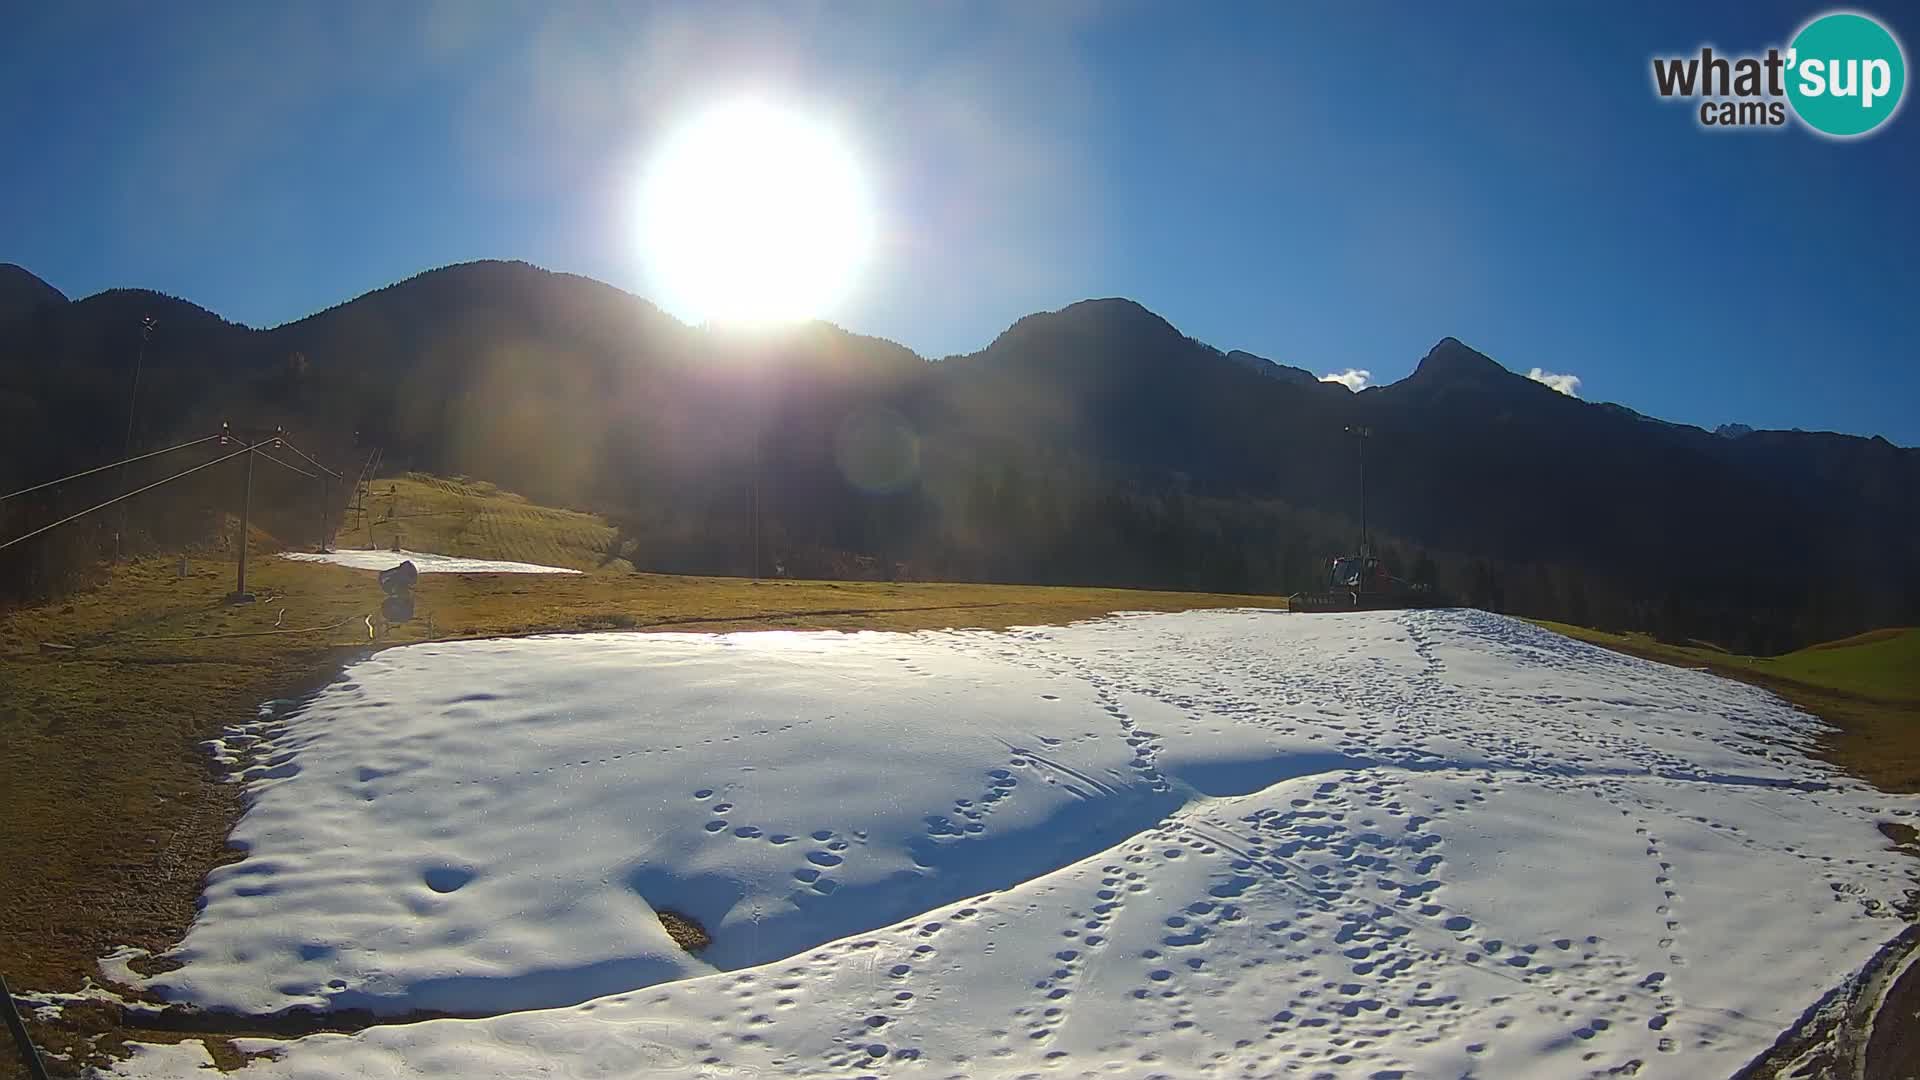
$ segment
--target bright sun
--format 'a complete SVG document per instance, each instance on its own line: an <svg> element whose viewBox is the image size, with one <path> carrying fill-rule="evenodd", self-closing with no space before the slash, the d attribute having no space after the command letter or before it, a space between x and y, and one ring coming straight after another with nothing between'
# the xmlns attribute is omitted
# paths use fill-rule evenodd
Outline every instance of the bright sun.
<svg viewBox="0 0 1920 1080"><path fill-rule="evenodd" d="M663 306L699 321L755 324L816 318L847 294L867 257L874 227L865 182L852 150L832 128L795 111L748 100L710 108L670 131L657 149L646 172L641 193L641 237L648 274Z"/></svg>

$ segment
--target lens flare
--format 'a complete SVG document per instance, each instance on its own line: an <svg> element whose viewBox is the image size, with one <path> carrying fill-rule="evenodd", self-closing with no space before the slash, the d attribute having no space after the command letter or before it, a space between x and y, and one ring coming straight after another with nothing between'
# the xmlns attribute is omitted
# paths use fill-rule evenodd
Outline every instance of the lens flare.
<svg viewBox="0 0 1920 1080"><path fill-rule="evenodd" d="M843 475L855 489L871 494L892 494L904 490L916 481L919 473L919 440L909 422L893 410L880 407L854 412L839 426L835 441L836 460Z"/></svg>

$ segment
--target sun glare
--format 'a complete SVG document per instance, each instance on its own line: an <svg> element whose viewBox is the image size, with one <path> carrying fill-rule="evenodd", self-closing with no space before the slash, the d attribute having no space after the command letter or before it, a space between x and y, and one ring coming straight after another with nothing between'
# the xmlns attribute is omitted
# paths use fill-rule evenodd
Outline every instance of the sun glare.
<svg viewBox="0 0 1920 1080"><path fill-rule="evenodd" d="M663 306L695 321L760 324L819 317L847 294L866 260L874 227L865 181L850 145L829 126L800 112L753 100L709 108L669 131L646 168L641 194L641 244L650 281Z"/></svg>

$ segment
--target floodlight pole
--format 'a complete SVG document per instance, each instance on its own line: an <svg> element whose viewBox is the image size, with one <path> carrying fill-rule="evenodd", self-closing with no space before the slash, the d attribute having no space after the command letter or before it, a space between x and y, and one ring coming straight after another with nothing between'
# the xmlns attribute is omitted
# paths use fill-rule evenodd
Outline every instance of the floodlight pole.
<svg viewBox="0 0 1920 1080"><path fill-rule="evenodd" d="M136 414L137 394L144 361L144 352L155 325L153 317L149 315L142 318L141 340L137 350L130 394L127 425L123 447L123 458L131 458L131 442ZM114 561L118 562L122 553L122 538L127 526L128 508L127 503L122 503L119 526L114 535ZM124 486L124 464L117 475Z"/></svg>
<svg viewBox="0 0 1920 1080"><path fill-rule="evenodd" d="M761 419L756 416L753 451L752 501L751 516L752 538L752 577L755 583L760 582L760 523Z"/></svg>
<svg viewBox="0 0 1920 1080"><path fill-rule="evenodd" d="M758 351L751 374L754 386L752 417L751 531L752 535L751 570L752 579L757 585L761 580L761 496L763 444L768 412L767 374L770 369L769 357L763 349Z"/></svg>
<svg viewBox="0 0 1920 1080"><path fill-rule="evenodd" d="M326 553L328 548L327 514L331 495L331 475L323 473L321 478L322 488L318 509L317 552Z"/></svg>
<svg viewBox="0 0 1920 1080"><path fill-rule="evenodd" d="M1368 528L1365 465L1366 461L1365 449L1371 434L1371 427L1354 425L1345 428L1346 432L1354 436L1358 443L1361 546L1360 553L1363 559L1371 554Z"/></svg>
<svg viewBox="0 0 1920 1080"><path fill-rule="evenodd" d="M232 599L236 603L245 602L248 535L252 478L255 456L251 445L247 454L239 530L236 589Z"/></svg>

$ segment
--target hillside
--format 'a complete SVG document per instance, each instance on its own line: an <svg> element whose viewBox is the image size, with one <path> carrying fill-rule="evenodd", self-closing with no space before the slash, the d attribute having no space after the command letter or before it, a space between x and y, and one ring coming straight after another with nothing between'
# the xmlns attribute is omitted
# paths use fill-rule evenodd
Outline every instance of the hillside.
<svg viewBox="0 0 1920 1080"><path fill-rule="evenodd" d="M235 855L222 844L244 809L240 788L207 771L199 748L239 718L256 718L261 701L273 701L275 724L314 691L353 694L355 681L335 678L343 665L396 645L435 642L429 649L495 649L512 644L474 639L588 630L722 631L748 629L916 630L921 628L1059 625L1112 612L1280 606L1278 598L981 585L718 579L634 573L613 553L632 550L611 523L589 514L549 507L483 482L410 473L374 483L362 513L348 512L339 540L342 546L364 539L480 558L530 559L587 570L579 576L431 575L418 587L419 618L374 632L378 590L369 572L273 558L274 537L259 532L251 579L264 602L239 609L219 602L232 581L232 553L213 549L191 554L184 578L171 558L144 558L113 568L107 582L58 602L0 614L0 731L15 782L1 789L0 877L27 883L0 914L0 948L17 959L8 975L38 990L77 990L83 977L99 978L95 958L129 945L159 952L178 943L194 917L204 878ZM1689 683L1667 738L1698 737L1703 693L1737 717L1762 710L1770 741L1791 730L1799 750L1819 753L1891 790L1920 785L1912 736L1911 701L1860 714L1853 690L1911 678L1914 633L1872 633L1765 662L1697 647L1665 657L1688 667L1715 660L1758 668L1774 663L1847 691L1822 702L1819 715L1845 726L1831 733L1777 704L1707 682ZM1612 710L1621 678L1639 688L1654 716L1672 697L1665 680L1695 678L1681 672L1641 672L1570 650L1573 644L1543 635L1515 645L1511 623L1458 612L1429 627L1441 640L1532 662L1577 663L1597 709ZM1191 752L1143 730L1109 750L1117 763L1144 751L1156 767L1206 789L1233 792L1253 760L1220 754L1218 730L1196 728L1183 737ZM1347 672L1349 635L1358 631L1408 679L1424 668L1415 639L1391 616L1360 616L1376 622L1365 630L1338 616L1272 623L1290 639L1340 641L1340 649L1294 658L1326 666L1316 681ZM32 1022L41 1046L92 1056L128 1038L169 1041L179 1036L177 1018L151 1026L117 1011L72 1001L55 1021ZM1222 656L1180 635L1141 651L1168 670L1146 675L1124 666L1140 684L1117 699L1136 711L1152 706L1147 691L1217 661L1223 672L1271 671L1288 680L1297 677L1293 663L1272 668L1269 642ZM913 701L927 693L921 668L938 657L892 643L880 650L889 676L913 683L889 699ZM268 745L249 757L222 758L260 786L280 779L281 754ZM696 891L674 896L725 936L724 950L743 949L740 933ZM1426 693L1340 678L1356 695L1354 717L1374 715L1381 695ZM1564 730L1612 753L1640 742L1614 739L1590 718L1570 717ZM1065 736L1095 721L1131 723L1104 706L1088 716L1046 714ZM1484 714L1457 730L1513 749L1522 727L1510 716L1513 736L1487 732ZM1030 637L1001 654L983 637L981 662L1032 661ZM1131 619L1074 631L1095 643L1144 625ZM711 717L689 725L671 708L673 730L724 740ZM224 1035L205 1037L220 1061L241 1060ZM600 692L625 711L638 696L607 683ZM1323 768L1328 749L1304 742L1306 768ZM1755 789L1736 787L1726 808L1749 806ZM248 1020L239 1030L265 1035L293 1031ZM870 889L849 920L887 900ZM134 971L166 987L167 964ZM1242 704L1278 699L1277 688L1254 689ZM356 769L365 763L368 742L350 739ZM304 918L276 923L319 933L320 922ZM478 690L472 672L458 680L461 694L500 692ZM1804 801L1800 790L1785 787L1767 797ZM1180 725L1171 711L1154 722L1156 732ZM992 697L983 690L967 697L975 713ZM1097 750L1104 742L1069 743L1073 754ZM817 666L791 659L797 680ZM991 680L1003 697L1015 674ZM1386 747L1402 747L1405 733L1396 727ZM1143 774L1143 798L1162 798ZM558 677L578 683L578 672L563 664ZM1487 691L1483 708L1510 701ZM921 661L894 672L904 654ZM785 931L768 922L766 942ZM450 680L427 680L442 695ZM1234 619L1271 618L1241 611Z"/></svg>
<svg viewBox="0 0 1920 1080"><path fill-rule="evenodd" d="M539 505L488 482L411 473L373 483L364 501L348 509L334 544L338 549L363 548L385 551L396 547L470 559L514 561L604 573L631 573L634 567L620 555L619 531L594 515Z"/></svg>
<svg viewBox="0 0 1920 1080"><path fill-rule="evenodd" d="M1198 343L1132 300L1090 300L1022 318L980 352L930 362L895 344L820 323L749 336L686 327L644 300L601 283L514 263L472 263L428 272L284 326L256 331L154 292L109 291L0 328L0 487L115 459L121 448L141 316L159 322L144 358L133 444L150 448L233 417L294 431L304 449L350 474L378 447L388 468L465 475L608 517L633 567L672 572L742 574L779 567L799 576L974 580L1274 592L1313 586L1328 556L1355 543L1359 500L1349 424L1371 426L1369 520L1392 565L1480 607L1772 654L1878 627L1920 622L1920 452L1873 439L1800 431L1718 435L1555 393L1452 338L1441 339L1406 380L1355 394L1264 358ZM74 567L34 564L0 553L0 595L42 595ZM76 489L27 507L0 506L4 532L51 518L106 489ZM133 530L162 542L192 529L160 518L171 505L144 498L131 511ZM89 550L110 550L110 537L74 529ZM208 497L231 512L230 482Z"/></svg>

